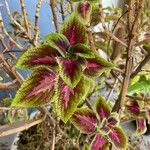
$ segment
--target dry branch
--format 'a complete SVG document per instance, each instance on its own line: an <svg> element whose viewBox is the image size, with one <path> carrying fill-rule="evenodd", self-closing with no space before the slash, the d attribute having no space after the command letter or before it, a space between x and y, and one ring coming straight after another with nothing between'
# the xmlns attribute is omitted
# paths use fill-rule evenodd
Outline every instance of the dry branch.
<svg viewBox="0 0 150 150"><path fill-rule="evenodd" d="M53 17L53 19L55 27L56 32L60 31L59 30L58 23L57 15L57 11L56 6L57 8L57 4L56 0L50 0L50 5Z"/></svg>
<svg viewBox="0 0 150 150"><path fill-rule="evenodd" d="M0 137L2 137L17 133L22 131L25 130L29 129L31 127L43 122L45 119L45 117L40 117L42 118L26 121L16 122L14 123L1 126L0 127Z"/></svg>
<svg viewBox="0 0 150 150"><path fill-rule="evenodd" d="M104 17L104 13L102 7L103 9L101 2L99 5L100 21L104 30L111 38L117 42L118 42L124 46L127 47L127 44L122 41L119 39L110 31L109 30L106 26L105 23Z"/></svg>
<svg viewBox="0 0 150 150"><path fill-rule="evenodd" d="M10 42L12 42L15 46L21 50L25 49L13 39L9 34L5 28L2 17L1 12L0 13L0 27Z"/></svg>
<svg viewBox="0 0 150 150"><path fill-rule="evenodd" d="M35 43L36 45L37 43L37 42L39 34L39 28L38 24L39 20L39 15L42 2L42 0L38 0L38 2L36 6L35 18L34 29L34 36L33 40Z"/></svg>
<svg viewBox="0 0 150 150"><path fill-rule="evenodd" d="M25 7L25 3L24 0L20 0L20 2L22 14L24 21L25 28L27 33L29 33L29 24L27 14Z"/></svg>

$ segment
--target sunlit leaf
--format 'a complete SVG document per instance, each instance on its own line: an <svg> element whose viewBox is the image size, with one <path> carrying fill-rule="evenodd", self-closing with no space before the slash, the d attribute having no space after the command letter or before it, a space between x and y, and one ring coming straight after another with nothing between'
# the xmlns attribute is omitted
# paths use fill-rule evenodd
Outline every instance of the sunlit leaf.
<svg viewBox="0 0 150 150"><path fill-rule="evenodd" d="M85 62L81 60L82 61L78 60L74 60L61 58L57 58L57 61L59 65L59 74L66 84L67 84L72 88L73 88L77 85L81 78L83 73L84 68L85 68L84 66Z"/></svg>
<svg viewBox="0 0 150 150"><path fill-rule="evenodd" d="M74 14L70 15L68 19L66 20L61 29L61 33L65 35L68 39L71 45L74 45L79 43L86 44L87 42L87 33L85 28L83 24L78 20L77 16L73 13Z"/></svg>
<svg viewBox="0 0 150 150"><path fill-rule="evenodd" d="M56 80L55 81L56 76L55 73L47 69L43 68L40 68L38 69L32 73L31 74L23 83L20 88L17 92L17 93L11 105L13 108L13 106L30 107L34 107L42 105L47 103L51 101L53 97L55 92L54 88Z"/></svg>
<svg viewBox="0 0 150 150"><path fill-rule="evenodd" d="M94 58L95 56L92 50L87 46L83 44L77 44L75 45L70 48L70 52L77 55L78 56L84 58Z"/></svg>
<svg viewBox="0 0 150 150"><path fill-rule="evenodd" d="M82 133L84 133L88 134L94 132L96 130L97 120L95 113L93 113L90 109L86 108L80 108L76 110L72 116L71 121L75 127L79 129Z"/></svg>
<svg viewBox="0 0 150 150"><path fill-rule="evenodd" d="M109 143L107 139L101 135L100 134L96 134L96 135L94 139L91 144L91 150L109 150Z"/></svg>
<svg viewBox="0 0 150 150"><path fill-rule="evenodd" d="M50 34L45 37L46 43L47 43L53 47L54 48L58 50L61 55L65 57L66 55L66 53L70 45L68 39L62 34L57 33L54 33Z"/></svg>
<svg viewBox="0 0 150 150"><path fill-rule="evenodd" d="M63 81L61 78L58 78L56 89L55 107L57 113L60 118L66 123L72 115L77 108L77 107L81 100L85 99L85 97L87 94L89 90L89 86L90 82L86 79L82 78L76 86L77 87L71 88L65 83Z"/></svg>
<svg viewBox="0 0 150 150"><path fill-rule="evenodd" d="M127 137L124 132L120 127L112 127L111 131L109 132L108 137L113 145L118 149L126 149L127 147L127 141L128 143Z"/></svg>
<svg viewBox="0 0 150 150"><path fill-rule="evenodd" d="M146 122L145 118L144 118L140 116L136 119L136 125L137 127L135 135L138 136L143 135L146 131L147 129Z"/></svg>
<svg viewBox="0 0 150 150"><path fill-rule="evenodd" d="M90 21L90 17L92 8L91 4L87 1L83 2L78 3L76 10L77 15L79 19L82 23L86 24Z"/></svg>
<svg viewBox="0 0 150 150"><path fill-rule="evenodd" d="M45 66L53 68L57 67L57 63L55 59L55 57L59 55L59 53L53 48L49 45L47 44L43 44L45 45L41 45L34 48L29 49L24 53L21 56L18 61L16 65L17 68L24 69L31 69L38 66Z"/></svg>
<svg viewBox="0 0 150 150"><path fill-rule="evenodd" d="M88 77L97 77L99 76L108 69L112 69L114 67L114 63L113 65L112 63L107 61L103 58L97 55L95 55L95 58L87 59L87 65L85 71L84 69L84 74Z"/></svg>
<svg viewBox="0 0 150 150"><path fill-rule="evenodd" d="M133 100L131 100L127 102L126 108L129 113L133 115L138 116L140 113L140 107L137 101Z"/></svg>
<svg viewBox="0 0 150 150"><path fill-rule="evenodd" d="M94 108L100 119L101 120L106 119L110 116L111 110L110 106L109 106L105 100L106 99L104 99L101 97L100 97L96 100Z"/></svg>

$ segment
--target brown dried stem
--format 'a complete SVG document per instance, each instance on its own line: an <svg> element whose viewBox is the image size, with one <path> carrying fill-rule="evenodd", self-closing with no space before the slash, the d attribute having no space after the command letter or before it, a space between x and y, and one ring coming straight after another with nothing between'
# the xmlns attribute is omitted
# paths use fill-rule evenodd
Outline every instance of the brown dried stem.
<svg viewBox="0 0 150 150"><path fill-rule="evenodd" d="M26 31L28 34L30 32L29 28L29 24L27 14L25 7L25 3L24 0L20 0L21 9L23 18Z"/></svg>
<svg viewBox="0 0 150 150"><path fill-rule="evenodd" d="M106 26L105 24L104 15L102 4L100 2L99 6L100 20L101 23L104 30L111 38L117 42L118 42L124 46L127 47L127 46L128 45L119 39L110 31L109 30Z"/></svg>
<svg viewBox="0 0 150 150"><path fill-rule="evenodd" d="M57 1L55 0L50 0L50 5L53 17L53 19L55 27L56 32L59 32L58 22L57 15L57 8L56 10L57 5Z"/></svg>
<svg viewBox="0 0 150 150"><path fill-rule="evenodd" d="M26 39L28 39L30 43L34 46L35 46L34 42L33 41L28 33L27 31L26 33L26 30L22 25L17 22L11 14L11 13L8 2L5 0L5 2L7 13L10 19L18 28L19 30L20 28L20 32L21 31L26 35Z"/></svg>
<svg viewBox="0 0 150 150"><path fill-rule="evenodd" d="M39 34L39 28L38 24L39 20L39 15L42 2L42 0L38 0L38 2L36 6L35 20L34 27L34 36L33 40L35 43L36 45L37 43L37 42Z"/></svg>
<svg viewBox="0 0 150 150"><path fill-rule="evenodd" d="M127 52L126 65L125 70L125 74L124 78L123 83L120 94L117 101L114 106L113 111L117 111L118 112L123 106L124 108L124 106L126 99L127 90L129 85L131 73L132 73L132 67L133 63L132 65L133 53L133 49L135 44L136 34L137 31L139 26L138 25L138 19L140 18L143 6L144 6L144 0L141 0L138 4L138 11L134 12L136 13L133 24L129 24L131 23L129 19L130 19L131 11L132 0L130 0L129 3L128 20L128 31L129 33L128 38L128 42L127 44L128 46L126 50Z"/></svg>
<svg viewBox="0 0 150 150"><path fill-rule="evenodd" d="M21 50L24 50L24 48L13 39L9 34L5 28L2 17L1 12L0 13L0 27L8 39L10 41L18 48Z"/></svg>
<svg viewBox="0 0 150 150"><path fill-rule="evenodd" d="M44 117L40 117L42 118L27 121L17 122L14 123L1 126L0 127L0 137L8 136L8 135L20 132L24 130L26 130L33 126L34 126L41 123L45 120L45 115Z"/></svg>

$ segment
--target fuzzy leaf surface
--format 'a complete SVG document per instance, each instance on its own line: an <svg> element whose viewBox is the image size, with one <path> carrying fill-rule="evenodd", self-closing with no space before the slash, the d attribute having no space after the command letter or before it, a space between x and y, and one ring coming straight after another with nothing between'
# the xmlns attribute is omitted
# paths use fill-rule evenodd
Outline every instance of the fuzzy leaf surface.
<svg viewBox="0 0 150 150"><path fill-rule="evenodd" d="M105 100L106 99L104 99L101 97L100 97L96 100L94 108L99 117L101 121L104 119L106 119L110 116L111 110L110 106L109 106Z"/></svg>
<svg viewBox="0 0 150 150"><path fill-rule="evenodd" d="M82 133L84 133L88 134L94 132L96 128L97 123L97 119L95 115L95 113L93 113L90 109L86 108L80 108L76 110L73 115L71 119L71 121L75 127L79 129Z"/></svg>
<svg viewBox="0 0 150 150"><path fill-rule="evenodd" d="M64 81L67 84L72 88L73 88L77 85L81 78L83 73L84 67L84 61L67 59L61 58L57 58L57 61L59 65L59 71L60 69L59 73L61 77Z"/></svg>
<svg viewBox="0 0 150 150"><path fill-rule="evenodd" d="M55 92L54 85L55 87L56 77L55 73L45 68L40 68L38 69L32 73L31 74L23 83L20 88L17 92L17 93L11 105L11 106L28 107L35 107L46 104L47 103L51 101L54 95Z"/></svg>
<svg viewBox="0 0 150 150"><path fill-rule="evenodd" d="M73 46L72 46L70 50L71 53L75 54L80 57L83 58L95 58L95 56L93 52L89 47L84 44L77 44Z"/></svg>
<svg viewBox="0 0 150 150"><path fill-rule="evenodd" d="M77 108L77 107L81 100L85 99L85 97L87 94L89 90L90 84L89 80L85 79L86 78L81 78L81 79L77 85L73 88L71 88L59 77L57 82L56 89L55 105L56 111L61 120L66 123L72 115Z"/></svg>
<svg viewBox="0 0 150 150"><path fill-rule="evenodd" d="M34 48L29 49L24 53L21 55L16 65L17 68L22 69L31 69L38 66L44 66L48 67L53 68L57 67L58 65L55 59L55 57L59 55L58 51L49 45L47 44L43 44L45 45L41 45Z"/></svg>
<svg viewBox="0 0 150 150"><path fill-rule="evenodd" d="M146 131L147 129L146 122L145 118L144 118L141 116L139 116L136 120L136 125L137 127L135 135L138 136L139 136L143 135Z"/></svg>
<svg viewBox="0 0 150 150"><path fill-rule="evenodd" d="M68 40L63 34L57 33L54 33L50 34L45 37L46 43L47 43L53 47L53 48L57 49L60 54L64 57L66 56L66 53L70 45Z"/></svg>
<svg viewBox="0 0 150 150"><path fill-rule="evenodd" d="M112 63L107 61L101 57L97 55L95 55L95 58L87 59L87 63L85 71L84 69L84 74L88 77L97 77L101 75L105 70L110 69L114 67L114 63L113 65Z"/></svg>
<svg viewBox="0 0 150 150"><path fill-rule="evenodd" d="M90 16L92 8L91 4L87 1L83 2L78 3L76 10L77 15L79 19L82 23L87 24L90 20Z"/></svg>
<svg viewBox="0 0 150 150"><path fill-rule="evenodd" d="M109 132L108 136L112 144L118 149L126 149L127 147L127 137L124 132L120 127L112 127L110 132Z"/></svg>
<svg viewBox="0 0 150 150"><path fill-rule="evenodd" d="M86 30L83 24L78 20L77 16L73 13L74 14L70 15L68 19L66 20L61 29L61 33L67 37L71 45L74 45L80 43L85 44L87 43L87 39L88 39Z"/></svg>
<svg viewBox="0 0 150 150"><path fill-rule="evenodd" d="M100 134L96 134L96 135L94 139L91 144L91 150L109 150L109 143L107 139L101 135Z"/></svg>

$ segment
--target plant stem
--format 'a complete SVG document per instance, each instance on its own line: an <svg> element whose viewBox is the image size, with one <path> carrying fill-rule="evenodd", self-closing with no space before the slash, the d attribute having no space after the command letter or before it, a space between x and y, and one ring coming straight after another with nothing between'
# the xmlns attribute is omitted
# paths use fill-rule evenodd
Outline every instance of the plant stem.
<svg viewBox="0 0 150 150"><path fill-rule="evenodd" d="M140 18L142 11L142 9L144 5L144 0L142 0L138 3L139 7L138 5L138 10L136 12L135 18L131 27L131 19L130 21L131 13L131 8L130 10L132 4L132 0L130 0L128 6L129 6L128 17L128 31L129 33L128 38L128 42L127 44L128 46L126 50L127 52L126 65L125 70L125 74L124 78L123 83L120 94L117 101L114 106L113 109L113 111L115 111L119 112L120 109L123 108L126 100L126 96L128 87L129 86L130 78L132 72L133 50L134 47L133 47L135 43L136 33L136 32L138 28L138 19Z"/></svg>

